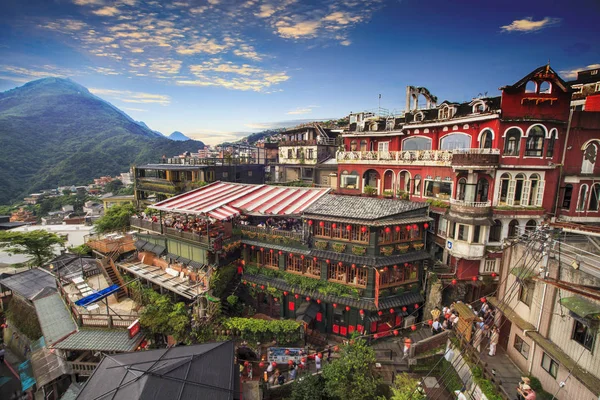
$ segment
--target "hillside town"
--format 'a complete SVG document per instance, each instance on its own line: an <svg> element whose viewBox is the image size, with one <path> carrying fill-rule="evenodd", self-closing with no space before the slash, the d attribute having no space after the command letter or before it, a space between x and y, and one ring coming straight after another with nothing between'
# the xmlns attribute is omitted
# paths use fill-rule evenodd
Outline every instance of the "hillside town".
<svg viewBox="0 0 600 400"><path fill-rule="evenodd" d="M479 96L468 102L439 101L426 87L407 86L405 110L394 112L381 108L348 114L346 126L307 123L256 141L205 147L196 153L157 155L155 163L133 165L131 171L116 177L102 176L88 186L65 186L30 194L10 215L0 217L0 247L4 250L0 289L2 339L0 388L12 388L7 398L69 399L195 398L218 399L308 399L325 390L332 397L352 391L347 398L436 399L597 399L600 395L600 359L595 356L600 316L600 165L595 165L600 144L600 70L581 71L575 80L565 81L548 63L531 71L521 71L494 96ZM39 204L56 197L79 198L79 203L55 205L41 217Z"/></svg>

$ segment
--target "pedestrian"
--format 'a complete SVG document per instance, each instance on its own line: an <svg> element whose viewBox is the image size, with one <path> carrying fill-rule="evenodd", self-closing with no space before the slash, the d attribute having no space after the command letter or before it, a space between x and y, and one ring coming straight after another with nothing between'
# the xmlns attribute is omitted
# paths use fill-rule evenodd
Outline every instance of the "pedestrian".
<svg viewBox="0 0 600 400"><path fill-rule="evenodd" d="M481 343L484 335L483 328L484 327L483 323L478 323L480 324L476 324L476 328L474 337L473 342L473 347L477 349L478 352L481 352Z"/></svg>
<svg viewBox="0 0 600 400"><path fill-rule="evenodd" d="M291 369L289 373L289 379L291 380L295 380L297 373L297 366L294 364Z"/></svg>
<svg viewBox="0 0 600 400"><path fill-rule="evenodd" d="M273 375L273 377L272 375L273 383L271 384L278 384L280 375L281 375L279 370L277 369Z"/></svg>
<svg viewBox="0 0 600 400"><path fill-rule="evenodd" d="M436 318L432 325L432 335L435 335L441 332L442 330L442 326L438 319Z"/></svg>
<svg viewBox="0 0 600 400"><path fill-rule="evenodd" d="M496 352L497 345L499 340L499 334L497 326L492 327L492 332L490 338L490 343L489 356L495 356Z"/></svg>
<svg viewBox="0 0 600 400"><path fill-rule="evenodd" d="M283 385L285 381L285 378L283 374L280 374L278 377L277 381L279 385Z"/></svg>
<svg viewBox="0 0 600 400"><path fill-rule="evenodd" d="M524 384L522 389L517 389L518 391L521 395L523 400L536 400L536 394L534 390L527 384Z"/></svg>
<svg viewBox="0 0 600 400"><path fill-rule="evenodd" d="M323 354L319 353L315 356L315 363L316 371L319 372L320 372L322 366L321 363L321 359L322 355Z"/></svg>
<svg viewBox="0 0 600 400"><path fill-rule="evenodd" d="M468 400L465 394L466 389L467 388L463 387L459 390L456 390L455 393L457 396L457 400Z"/></svg>
<svg viewBox="0 0 600 400"><path fill-rule="evenodd" d="M405 337L404 339L403 358L401 359L404 359L408 357L410 348L412 343L412 341L409 337Z"/></svg>
<svg viewBox="0 0 600 400"><path fill-rule="evenodd" d="M519 385L516 389L517 389L517 400L523 400L524 398L521 393L523 390L525 386L529 386L530 384L530 378L522 376Z"/></svg>
<svg viewBox="0 0 600 400"><path fill-rule="evenodd" d="M269 373L273 372L274 368L273 363L269 363L269 364L267 368L267 372Z"/></svg>

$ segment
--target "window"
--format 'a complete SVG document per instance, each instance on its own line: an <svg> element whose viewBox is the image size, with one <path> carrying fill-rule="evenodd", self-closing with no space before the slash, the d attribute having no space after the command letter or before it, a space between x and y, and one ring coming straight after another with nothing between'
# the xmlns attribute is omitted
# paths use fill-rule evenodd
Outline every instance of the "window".
<svg viewBox="0 0 600 400"><path fill-rule="evenodd" d="M467 181L465 178L461 178L458 182L458 187L457 196L456 194L457 199L463 201L465 200L465 196L466 190Z"/></svg>
<svg viewBox="0 0 600 400"><path fill-rule="evenodd" d="M378 142L378 151L381 152L389 152L389 142Z"/></svg>
<svg viewBox="0 0 600 400"><path fill-rule="evenodd" d="M482 103L478 103L474 105L473 106L472 112L475 113L483 113L485 110L485 105Z"/></svg>
<svg viewBox="0 0 600 400"><path fill-rule="evenodd" d="M537 225L535 220L530 220L526 223L525 230L525 231L530 232L536 231L535 230Z"/></svg>
<svg viewBox="0 0 600 400"><path fill-rule="evenodd" d="M358 183L359 177L353 170L352 174L348 174L348 172L344 170L340 176L340 185L342 188L351 189L358 189Z"/></svg>
<svg viewBox="0 0 600 400"><path fill-rule="evenodd" d="M470 148L471 144L471 136L466 134L456 133L452 133L454 134L449 134L441 138L440 143L440 150L450 150L459 149Z"/></svg>
<svg viewBox="0 0 600 400"><path fill-rule="evenodd" d="M286 158L291 159L293 158L293 149L288 149L288 157Z"/></svg>
<svg viewBox="0 0 600 400"><path fill-rule="evenodd" d="M548 354L544 352L542 358L541 367L547 372L554 378L556 378L558 372L559 364L551 358Z"/></svg>
<svg viewBox="0 0 600 400"><path fill-rule="evenodd" d="M403 171L399 173L399 184L398 188L403 191L407 193L410 193L410 182L411 178L410 177L410 173L407 171Z"/></svg>
<svg viewBox="0 0 600 400"><path fill-rule="evenodd" d="M350 151L356 151L357 149L357 140L352 140L350 144Z"/></svg>
<svg viewBox="0 0 600 400"><path fill-rule="evenodd" d="M520 152L520 144L521 134L519 130L515 128L511 128L507 133L505 139L504 156L519 156Z"/></svg>
<svg viewBox="0 0 600 400"><path fill-rule="evenodd" d="M465 225L459 224L457 240L467 241L468 240L469 232L469 228L471 228L467 225Z"/></svg>
<svg viewBox="0 0 600 400"><path fill-rule="evenodd" d="M597 147L595 143L590 143L585 149L583 154L583 158L582 167L581 173L588 174L593 173L595 165L597 154Z"/></svg>
<svg viewBox="0 0 600 400"><path fill-rule="evenodd" d="M365 140L361 140L360 145L360 151L362 152L366 152L367 150L367 141Z"/></svg>
<svg viewBox="0 0 600 400"><path fill-rule="evenodd" d="M533 81L528 81L526 85L525 92L528 93L536 93L537 91L537 84Z"/></svg>
<svg viewBox="0 0 600 400"><path fill-rule="evenodd" d="M473 241L471 242L476 243L480 243L480 236L481 226L478 225L474 227Z"/></svg>
<svg viewBox="0 0 600 400"><path fill-rule="evenodd" d="M415 137L406 139L402 143L402 150L430 150L432 145L431 144L431 139L423 137Z"/></svg>
<svg viewBox="0 0 600 400"><path fill-rule="evenodd" d="M581 184L578 200L576 211L584 211L587 198L587 192L588 186L584 183L582 186Z"/></svg>
<svg viewBox="0 0 600 400"><path fill-rule="evenodd" d="M314 149L308 149L307 154L307 159L313 159L314 157Z"/></svg>
<svg viewBox="0 0 600 400"><path fill-rule="evenodd" d="M501 240L502 224L500 220L495 220L493 225L490 227L489 240L491 242L498 242Z"/></svg>
<svg viewBox="0 0 600 400"><path fill-rule="evenodd" d="M312 179L313 177L313 169L311 168L303 168L302 171L302 178L305 179Z"/></svg>
<svg viewBox="0 0 600 400"><path fill-rule="evenodd" d="M504 204L508 203L508 197L509 187L511 187L511 176L507 173L505 173L501 176L500 181L500 189L499 202L500 204ZM513 187L513 192L514 190L514 185Z"/></svg>
<svg viewBox="0 0 600 400"><path fill-rule="evenodd" d="M419 122L423 120L424 116L424 114L420 112L416 114L414 120L417 122Z"/></svg>
<svg viewBox="0 0 600 400"><path fill-rule="evenodd" d="M450 199L452 192L452 183L445 181L437 181L425 180L425 197L433 197L441 199L446 200Z"/></svg>
<svg viewBox="0 0 600 400"><path fill-rule="evenodd" d="M527 138L526 145L525 156L536 157L542 157L543 152L544 136L544 129L540 125L536 125L530 129L529 134Z"/></svg>
<svg viewBox="0 0 600 400"><path fill-rule="evenodd" d="M550 134L550 138L548 140L546 152L546 158L552 158L553 156L555 144L557 137L558 134L556 130L552 130Z"/></svg>
<svg viewBox="0 0 600 400"><path fill-rule="evenodd" d="M596 332L595 332L581 322L577 320L575 320L571 339L577 342L583 346L588 350L592 351L594 344L594 339Z"/></svg>
<svg viewBox="0 0 600 400"><path fill-rule="evenodd" d="M583 86L581 85L576 85L578 86L574 86L572 87L573 91L573 94L578 94L582 93L583 89Z"/></svg>
<svg viewBox="0 0 600 400"><path fill-rule="evenodd" d="M595 184L591 186L590 195L590 201L588 209L590 211L598 211L599 209L600 184Z"/></svg>
<svg viewBox="0 0 600 400"><path fill-rule="evenodd" d="M487 179L482 178L478 180L478 181L476 189L476 201L479 202L484 202L488 201L489 183Z"/></svg>
<svg viewBox="0 0 600 400"><path fill-rule="evenodd" d="M520 290L519 295L519 300L527 305L531 307L532 303L533 296L535 288L535 282L531 280L526 280L522 281Z"/></svg>
<svg viewBox="0 0 600 400"><path fill-rule="evenodd" d="M450 114L449 107L445 106L445 107L440 108L438 112L438 118L441 119L446 119L450 118Z"/></svg>
<svg viewBox="0 0 600 400"><path fill-rule="evenodd" d="M492 147L492 138L493 134L491 130L487 129L482 132L480 140L480 148L491 149Z"/></svg>
<svg viewBox="0 0 600 400"><path fill-rule="evenodd" d="M497 272L497 261L500 259L494 258L490 259L485 259L484 266L484 272L486 273L490 273Z"/></svg>
<svg viewBox="0 0 600 400"><path fill-rule="evenodd" d="M525 175L519 174L515 177L514 194L514 198L511 194L510 186L509 185L508 201L509 205L522 205L522 204L527 196L526 195L524 199L523 196L527 190L526 184L530 183L525 179ZM513 204L509 204L511 199L513 200ZM524 188L526 189L524 192Z"/></svg>
<svg viewBox="0 0 600 400"><path fill-rule="evenodd" d="M571 184L567 184L565 187L562 204L562 209L569 210L572 197L573 191L573 187Z"/></svg>
<svg viewBox="0 0 600 400"><path fill-rule="evenodd" d="M595 92L600 92L600 83L596 83L595 88Z"/></svg>
<svg viewBox="0 0 600 400"><path fill-rule="evenodd" d="M544 94L550 94L551 92L551 83L547 81L545 81L541 83L539 87L539 93Z"/></svg>
<svg viewBox="0 0 600 400"><path fill-rule="evenodd" d="M522 205L531 206L536 206L538 202L538 197L542 202L541 184L540 176L537 174L532 174L530 177L529 182L526 182L526 186L523 195L524 200Z"/></svg>
<svg viewBox="0 0 600 400"><path fill-rule="evenodd" d="M421 190L420 183L421 185L421 177L420 175L416 175L414 181L414 190L413 194L416 195L420 196Z"/></svg>
<svg viewBox="0 0 600 400"><path fill-rule="evenodd" d="M519 222L516 220L511 220L509 224L508 237L510 238L514 238L518 236L519 234Z"/></svg>
<svg viewBox="0 0 600 400"><path fill-rule="evenodd" d="M516 350L526 359L528 359L530 347L520 336L516 335L515 335L514 339L514 343L513 345Z"/></svg>

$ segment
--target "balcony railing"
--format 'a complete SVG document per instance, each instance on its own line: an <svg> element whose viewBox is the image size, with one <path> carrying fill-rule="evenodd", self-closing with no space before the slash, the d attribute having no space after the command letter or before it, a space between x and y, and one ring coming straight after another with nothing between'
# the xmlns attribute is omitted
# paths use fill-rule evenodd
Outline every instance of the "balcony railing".
<svg viewBox="0 0 600 400"><path fill-rule="evenodd" d="M290 231L275 229L267 227L262 228L262 227L247 225L240 225L239 228L244 235L252 237L252 234L256 234L259 239L261 234L272 235L282 237L299 242L303 242L303 233L296 231ZM247 234L250 233L250 235Z"/></svg>
<svg viewBox="0 0 600 400"><path fill-rule="evenodd" d="M400 165L413 164L449 166L456 163L455 157L459 159L458 164L462 165L497 164L499 161L499 149L484 149L475 148L471 149L439 150L416 150L394 151L338 151L336 157L340 163L386 164L395 164Z"/></svg>
<svg viewBox="0 0 600 400"><path fill-rule="evenodd" d="M453 205L468 207L479 208L484 208L491 207L491 202L490 200L483 202L474 202L462 200L454 199L450 199L450 204Z"/></svg>
<svg viewBox="0 0 600 400"><path fill-rule="evenodd" d="M86 376L90 376L96 368L98 364L99 363L87 362L70 361L68 363L72 371L72 373Z"/></svg>

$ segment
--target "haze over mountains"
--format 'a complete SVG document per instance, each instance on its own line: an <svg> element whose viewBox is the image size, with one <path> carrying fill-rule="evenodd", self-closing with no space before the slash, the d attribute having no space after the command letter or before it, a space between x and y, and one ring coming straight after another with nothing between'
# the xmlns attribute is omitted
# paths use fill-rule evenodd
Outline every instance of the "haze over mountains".
<svg viewBox="0 0 600 400"><path fill-rule="evenodd" d="M162 155L172 156L187 151L196 151L204 147L203 142L188 139L184 141L172 140L135 121L116 107L92 94L84 87L68 79L46 78L30 82L20 87L0 93L0 167L3 172L0 176L0 204L5 204L19 199L25 195L39 190L64 185L87 184L95 177L103 175L114 175L128 170L131 165L158 161Z"/></svg>

